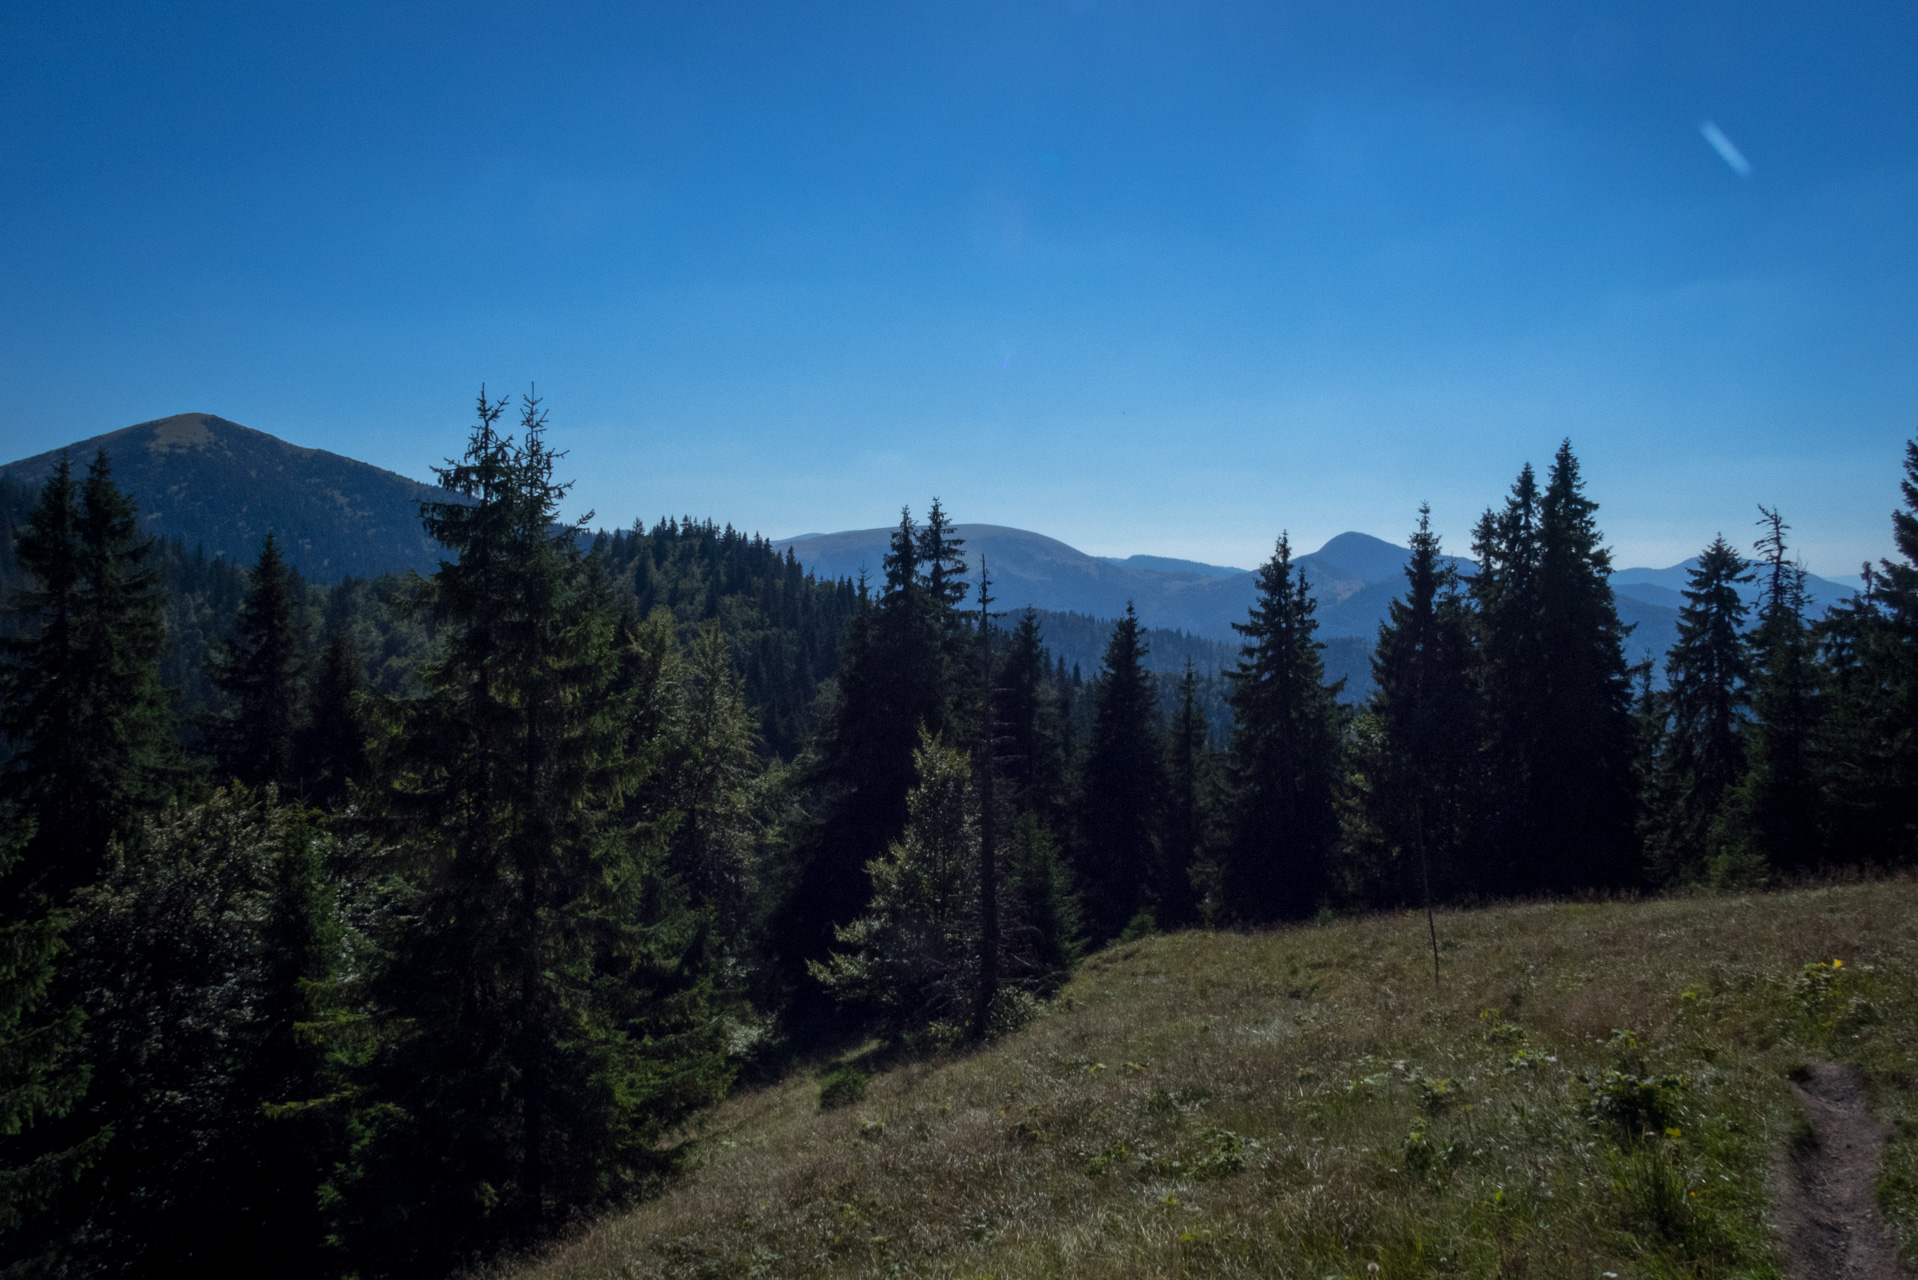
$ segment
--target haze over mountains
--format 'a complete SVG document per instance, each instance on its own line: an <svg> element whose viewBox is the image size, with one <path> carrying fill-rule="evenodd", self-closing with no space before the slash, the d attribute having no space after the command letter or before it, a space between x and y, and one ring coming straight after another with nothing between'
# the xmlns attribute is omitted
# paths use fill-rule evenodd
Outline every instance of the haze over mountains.
<svg viewBox="0 0 1918 1280"><path fill-rule="evenodd" d="M249 561L268 530L276 530L294 566L316 583L404 570L432 571L440 552L419 525L418 503L448 496L445 491L344 456L296 445L214 415L194 413L153 420L73 444L65 452L82 468L99 448L108 451L117 481L137 499L146 529L230 559ZM1145 625L1236 646L1232 623L1244 620L1255 595L1255 574L1245 569L1161 556L1093 557L1044 534L995 524L957 525L969 556L986 555L999 605L1111 620L1132 604ZM1402 586L1406 548L1367 534L1349 531L1296 558L1318 598L1322 638L1371 641ZM1634 626L1627 654L1662 653L1673 642L1687 563L1662 569L1630 568L1612 575L1621 619ZM889 528L797 536L776 543L820 576L880 579ZM0 466L0 478L35 487L51 472L59 450ZM1815 613L1851 594L1847 585L1815 577L1809 581Z"/></svg>

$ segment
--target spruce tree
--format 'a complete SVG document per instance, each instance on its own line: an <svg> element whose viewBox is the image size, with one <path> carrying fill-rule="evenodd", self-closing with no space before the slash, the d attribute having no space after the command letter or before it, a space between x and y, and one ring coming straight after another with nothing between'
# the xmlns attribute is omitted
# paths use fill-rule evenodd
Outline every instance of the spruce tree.
<svg viewBox="0 0 1918 1280"><path fill-rule="evenodd" d="M1368 709L1373 719L1372 757L1367 766L1366 818L1395 869L1394 892L1400 901L1453 898L1473 887L1471 823L1478 744L1478 702L1473 680L1472 618L1451 563L1442 556L1439 537L1430 528L1429 507L1421 506L1405 569L1407 591L1389 605L1372 658L1374 689Z"/></svg>
<svg viewBox="0 0 1918 1280"><path fill-rule="evenodd" d="M1636 883L1641 875L1633 768L1635 741L1624 637L1610 585L1610 557L1595 523L1597 504L1585 496L1577 462L1568 439L1557 451L1540 507L1540 633L1547 658L1547 703L1542 709L1537 802L1547 843L1542 850L1553 889L1590 885L1621 887Z"/></svg>
<svg viewBox="0 0 1918 1280"><path fill-rule="evenodd" d="M968 756L923 733L913 757L916 777L908 796L908 821L899 840L867 868L874 891L867 912L836 930L836 947L826 961L810 965L814 978L840 1001L877 1010L900 1026L942 1018L957 1021L965 1017L977 996L979 917L977 900L980 845L976 799Z"/></svg>
<svg viewBox="0 0 1918 1280"><path fill-rule="evenodd" d="M253 570L228 643L212 660L212 677L228 701L215 733L220 771L248 785L272 783L285 788L294 781L299 737L305 710L306 628L299 581L282 556L274 533L268 532Z"/></svg>
<svg viewBox="0 0 1918 1280"><path fill-rule="evenodd" d="M913 759L922 729L937 736L949 726L960 679L955 667L961 622L952 615L959 587L950 556L955 545L942 518L939 536L929 539L905 510L884 559L884 582L877 596L853 618L837 679L837 692L807 782L820 818L798 837L795 863L774 922L774 941L788 982L803 982L809 962L822 959L834 941L834 931L863 913L871 890L866 867L883 856L905 827L907 797L914 775ZM819 1011L803 996L796 1012L802 1020Z"/></svg>
<svg viewBox="0 0 1918 1280"><path fill-rule="evenodd" d="M1063 829L1065 769L1064 726L1056 687L1065 678L1051 666L1036 612L1027 607L1010 634L995 688L996 712L1004 748L999 765L1012 803L1020 810L1033 813L1056 834Z"/></svg>
<svg viewBox="0 0 1918 1280"><path fill-rule="evenodd" d="M1083 923L1079 897L1074 888L1071 868L1052 831L1035 813L1029 811L1016 815L1005 836L1004 873L1001 883L1002 909L1001 973L1005 983L1040 996L1050 995L1068 978L1082 951Z"/></svg>
<svg viewBox="0 0 1918 1280"><path fill-rule="evenodd" d="M1694 876L1704 867L1709 841L1727 796L1744 774L1744 713L1749 701L1750 667L1743 633L1746 609L1737 587L1752 580L1745 561L1721 536L1706 548L1691 571L1679 617L1679 640L1666 655L1667 696L1662 700L1668 722L1656 791L1663 799L1663 814L1649 850L1653 864L1666 879Z"/></svg>
<svg viewBox="0 0 1918 1280"><path fill-rule="evenodd" d="M711 995L709 931L662 872L663 852L617 819L640 766L626 750L630 701L622 697L617 617L603 574L557 517L566 486L556 481L542 413L528 396L516 440L497 429L503 404L483 399L465 457L439 471L442 484L465 500L423 504L427 530L450 551L434 578L432 601L442 649L425 673L429 694L413 711L393 804L408 833L396 854L408 904L380 940L389 955L363 998L382 1035L359 1072L358 1151L339 1193L360 1265L392 1274L432 1274L505 1240L534 1240L578 1210L606 1201L659 1161L655 1138L689 1108L711 1100L727 1079Z"/></svg>
<svg viewBox="0 0 1918 1280"><path fill-rule="evenodd" d="M671 839L671 867L699 905L712 909L729 937L740 933L756 886L753 847L759 817L751 807L766 800L753 787L762 770L757 722L747 704L730 645L717 624L708 623L695 634L684 668L685 689L663 772L670 782L671 801L678 816Z"/></svg>
<svg viewBox="0 0 1918 1280"><path fill-rule="evenodd" d="M371 730L367 709L369 695L362 656L349 626L338 626L330 635L315 667L299 742L297 777L302 795L313 804L328 808L344 801L353 785L366 783L371 771L368 747Z"/></svg>
<svg viewBox="0 0 1918 1280"><path fill-rule="evenodd" d="M1906 443L1900 487L1904 505L1892 512L1892 532L1897 555L1865 569L1865 597L1827 619L1825 633L1835 673L1824 769L1833 803L1833 849L1868 860L1906 865L1918 860L1918 439Z"/></svg>
<svg viewBox="0 0 1918 1280"><path fill-rule="evenodd" d="M330 977L338 951L331 887L322 870L324 836L295 808L270 804L261 794L236 787L219 791L207 802L150 819L100 883L82 892L74 930L75 979L87 996L86 1044L94 1075L83 1112L103 1138L66 1228L66 1266L76 1274L183 1275L327 1274L318 1185L329 1156L328 1127L311 1105L326 1092L320 1057L299 1032L313 1014L312 993Z"/></svg>
<svg viewBox="0 0 1918 1280"><path fill-rule="evenodd" d="M1471 586L1480 628L1479 680L1485 711L1485 787L1481 793L1479 826L1488 833L1483 886L1487 892L1563 891L1584 887L1630 885L1641 875L1633 769L1636 743L1623 633L1609 585L1610 561L1595 524L1596 503L1587 498L1569 440L1560 446L1542 494L1529 465L1523 470L1502 513L1486 512L1474 535L1479 567Z"/></svg>
<svg viewBox="0 0 1918 1280"><path fill-rule="evenodd" d="M1478 566L1468 585L1477 621L1478 656L1477 673L1482 712L1483 785L1476 791L1474 824L1482 834L1482 851L1471 879L1477 891L1498 896L1543 888L1538 851L1545 835L1535 801L1541 783L1537 718L1547 704L1547 660L1539 621L1541 561L1538 490L1534 470L1528 462L1522 469L1501 511L1486 510L1474 529L1473 554Z"/></svg>
<svg viewBox="0 0 1918 1280"><path fill-rule="evenodd" d="M1166 789L1159 860L1153 883L1154 917L1163 928L1180 928L1199 922L1199 903L1193 875L1206 851L1207 808L1205 795L1209 729L1197 695L1197 674L1189 657L1178 686L1178 698L1167 742Z"/></svg>
<svg viewBox="0 0 1918 1280"><path fill-rule="evenodd" d="M1156 685L1142 664L1148 648L1131 604L1114 627L1094 690L1094 721L1083 764L1077 814L1078 866L1089 931L1096 942L1115 938L1149 907L1157 850L1157 812L1162 793L1164 761Z"/></svg>
<svg viewBox="0 0 1918 1280"><path fill-rule="evenodd" d="M0 805L0 1270L29 1272L50 1263L57 1244L43 1215L51 1202L65 1192L97 1152L99 1137L75 1141L46 1127L68 1115L86 1092L90 1069L76 1052L83 1024L82 1007L55 991L56 966L66 948L67 917L34 888L23 858L32 826L9 806Z"/></svg>
<svg viewBox="0 0 1918 1280"><path fill-rule="evenodd" d="M1272 558L1258 571L1256 597L1247 622L1233 626L1244 638L1239 665L1229 673L1234 722L1229 761L1232 791L1229 835L1221 869L1219 915L1253 921L1301 917L1314 911L1326 889L1328 859L1337 835L1336 790L1340 767L1341 713L1335 697L1341 684L1326 685L1314 603L1303 568L1293 564L1288 537L1281 535Z"/></svg>
<svg viewBox="0 0 1918 1280"><path fill-rule="evenodd" d="M1815 754L1819 731L1818 676L1813 638L1806 620L1805 569L1791 558L1785 534L1789 528L1776 509L1761 506L1758 577L1761 588L1751 646L1754 655L1750 721L1744 750L1749 766L1725 813L1727 875L1749 874L1765 868L1790 873L1803 872L1821 861L1822 797L1818 786Z"/></svg>
<svg viewBox="0 0 1918 1280"><path fill-rule="evenodd" d="M63 456L17 540L15 552L32 586L14 600L11 612L20 633L6 641L6 695L0 725L15 750L4 777L5 795L16 803L34 832L24 857L33 885L59 903L100 876L110 839L130 833L139 815L159 806L171 786L168 708L157 670L164 645L164 596L150 560L153 541L139 537L135 508L112 481L109 460L102 450L77 486Z"/></svg>

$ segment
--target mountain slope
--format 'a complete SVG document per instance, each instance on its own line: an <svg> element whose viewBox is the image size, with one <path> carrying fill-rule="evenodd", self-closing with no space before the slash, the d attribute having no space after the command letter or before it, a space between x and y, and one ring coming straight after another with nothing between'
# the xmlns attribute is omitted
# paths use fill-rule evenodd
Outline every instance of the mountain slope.
<svg viewBox="0 0 1918 1280"><path fill-rule="evenodd" d="M144 530L242 562L252 559L268 531L276 532L290 561L306 578L320 583L407 569L429 572L438 562L439 550L421 527L418 503L450 497L442 490L337 454L293 445L273 436L209 414L189 413L143 423L72 444L65 450L77 472L85 469L99 449L107 451L117 483L138 501ZM0 476L36 488L52 470L61 451L53 451L0 466Z"/></svg>
<svg viewBox="0 0 1918 1280"><path fill-rule="evenodd" d="M1880 1180L1882 1208L1908 1250L1918 1246L1918 1083L1910 1069L1918 1020L1918 885L1896 881L1778 894L1716 895L1634 902L1534 904L1438 913L1444 969L1436 991L1424 916L1406 912L1272 932L1186 932L1109 948L1091 959L1035 1023L987 1047L889 1059L875 1047L852 1061L873 1076L861 1101L822 1113L818 1077L802 1071L728 1101L679 1147L689 1171L656 1199L604 1221L542 1259L497 1270L507 1280L718 1277L1230 1277L1755 1276L1779 1274L1771 1232L1773 1171L1805 1145L1790 1082L1806 1063L1837 1056L1865 1067L1881 1119L1895 1126Z"/></svg>

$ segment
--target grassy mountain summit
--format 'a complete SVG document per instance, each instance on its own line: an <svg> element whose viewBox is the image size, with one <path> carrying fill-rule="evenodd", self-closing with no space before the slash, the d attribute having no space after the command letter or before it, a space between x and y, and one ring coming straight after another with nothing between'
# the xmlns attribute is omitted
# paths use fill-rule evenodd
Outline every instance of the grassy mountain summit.
<svg viewBox="0 0 1918 1280"><path fill-rule="evenodd" d="M1873 1111L1898 1126L1880 1166L1881 1206L1910 1255L1918 1240L1918 1087L1910 1073L1918 1015L1918 889L1909 880L1777 894L1592 904L1537 904L1441 913L1442 984L1435 992L1424 919L1394 914L1268 933L1181 933L1115 946L1091 958L1037 1022L979 1052L846 1060L871 1074L834 1109L811 1072L732 1099L686 1140L689 1173L665 1196L605 1222L540 1263L500 1273L518 1280L651 1277L928 1275L945 1277L1338 1276L1353 1280L1440 1276L1777 1276L1781 1188L1815 1152L1792 1086L1824 1059L1863 1066Z"/></svg>
<svg viewBox="0 0 1918 1280"><path fill-rule="evenodd" d="M137 501L145 532L179 539L229 560L250 561L269 531L276 533L288 562L310 580L322 583L409 569L431 571L440 552L421 526L418 502L448 497L443 490L338 454L299 446L208 413L184 413L131 426L0 467L0 476L34 488L44 481L63 451L81 468L102 448L108 453L116 482Z"/></svg>

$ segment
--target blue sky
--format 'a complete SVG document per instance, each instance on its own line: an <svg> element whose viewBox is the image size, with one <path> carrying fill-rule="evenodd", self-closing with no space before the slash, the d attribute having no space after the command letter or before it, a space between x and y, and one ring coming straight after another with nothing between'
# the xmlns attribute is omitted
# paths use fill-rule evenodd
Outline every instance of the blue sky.
<svg viewBox="0 0 1918 1280"><path fill-rule="evenodd" d="M1571 435L1621 563L1673 563L1721 531L1748 542L1758 501L1781 505L1813 570L1835 577L1886 551L1902 444L1918 427L1918 4L1136 3L1121 1L540 5L8 4L0 10L0 453L12 458L151 417L197 409L416 475L460 445L473 391L540 386L585 506L608 524L689 511L778 535L885 524L937 493L956 518L1032 527L1099 554L1158 553L1249 565L1284 527L1307 547L1349 527L1401 539L1423 499L1458 552L1478 511ZM1743 176L1700 133L1708 120L1750 161Z"/></svg>

